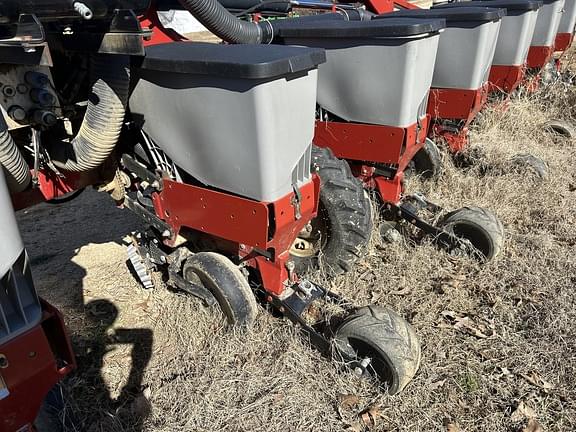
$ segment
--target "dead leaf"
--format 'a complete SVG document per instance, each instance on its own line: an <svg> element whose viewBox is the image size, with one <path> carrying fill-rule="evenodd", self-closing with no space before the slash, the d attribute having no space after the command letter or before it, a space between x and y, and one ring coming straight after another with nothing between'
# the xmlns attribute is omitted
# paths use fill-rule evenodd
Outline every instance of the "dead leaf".
<svg viewBox="0 0 576 432"><path fill-rule="evenodd" d="M360 422L354 422L346 425L344 430L350 432L362 432L364 429L361 424Z"/></svg>
<svg viewBox="0 0 576 432"><path fill-rule="evenodd" d="M486 339L494 334L494 332L486 326L481 326L477 324L467 315L448 310L446 310L441 312L441 315L450 323L453 328L462 331L478 338ZM489 329L491 334L486 334ZM440 324L439 327L445 327Z"/></svg>
<svg viewBox="0 0 576 432"><path fill-rule="evenodd" d="M369 429L375 427L377 423L377 419L381 417L381 413L379 405L372 405L360 413L360 418L363 424Z"/></svg>
<svg viewBox="0 0 576 432"><path fill-rule="evenodd" d="M518 373L518 375L525 379L528 382L533 385L542 389L547 393L555 387L552 384L544 380L537 372L532 372L529 374Z"/></svg>
<svg viewBox="0 0 576 432"><path fill-rule="evenodd" d="M410 294L412 291L413 290L409 287L406 287L399 290L389 292L391 293L389 294L395 295L399 295L401 296Z"/></svg>
<svg viewBox="0 0 576 432"><path fill-rule="evenodd" d="M351 409L360 404L360 399L357 395L351 394L339 394L338 396L339 402L339 406L345 409Z"/></svg>
<svg viewBox="0 0 576 432"><path fill-rule="evenodd" d="M533 418L528 421L528 422L527 426L523 429L523 432L544 432L544 430L537 420Z"/></svg>
<svg viewBox="0 0 576 432"><path fill-rule="evenodd" d="M446 431L449 432L460 432L461 430L458 424L456 423L448 423L446 426Z"/></svg>
<svg viewBox="0 0 576 432"><path fill-rule="evenodd" d="M431 383L428 387L430 391L435 390L440 388L443 387L446 381L446 379L444 379Z"/></svg>
<svg viewBox="0 0 576 432"><path fill-rule="evenodd" d="M461 430L457 422L454 421L448 418L445 418L443 422L446 429L446 432L461 432Z"/></svg>
<svg viewBox="0 0 576 432"><path fill-rule="evenodd" d="M521 400L516 409L511 415L511 419L514 421L521 421L525 419L525 418L530 419L532 419L536 417L536 412L522 401Z"/></svg>

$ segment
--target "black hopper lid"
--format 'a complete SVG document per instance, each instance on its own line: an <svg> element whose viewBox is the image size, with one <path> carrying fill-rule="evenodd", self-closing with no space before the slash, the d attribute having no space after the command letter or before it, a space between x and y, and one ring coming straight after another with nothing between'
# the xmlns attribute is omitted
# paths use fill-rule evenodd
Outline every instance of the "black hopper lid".
<svg viewBox="0 0 576 432"><path fill-rule="evenodd" d="M543 5L542 0L477 0L472 1L462 1L431 6L433 9L444 8L453 8L464 7L468 8L473 7L485 7L502 8L507 10L507 15L520 15L528 11L536 11Z"/></svg>
<svg viewBox="0 0 576 432"><path fill-rule="evenodd" d="M277 30L277 37L282 38L388 38L417 36L430 33L434 33L446 27L443 19L433 19L427 20L399 18L382 21L346 21L330 19L322 20L285 20Z"/></svg>
<svg viewBox="0 0 576 432"><path fill-rule="evenodd" d="M423 19L446 19L446 27L466 27L477 26L489 22L498 21L507 14L505 9L481 7L470 7L464 8L460 7L458 8L415 9L397 11L380 15L374 16L372 20L390 19L402 17L418 18Z"/></svg>
<svg viewBox="0 0 576 432"><path fill-rule="evenodd" d="M284 76L313 69L326 61L325 53L322 49L312 48L271 45L222 45L206 43L181 42L156 45L148 47L141 68L146 70L205 75L244 79L265 79Z"/></svg>

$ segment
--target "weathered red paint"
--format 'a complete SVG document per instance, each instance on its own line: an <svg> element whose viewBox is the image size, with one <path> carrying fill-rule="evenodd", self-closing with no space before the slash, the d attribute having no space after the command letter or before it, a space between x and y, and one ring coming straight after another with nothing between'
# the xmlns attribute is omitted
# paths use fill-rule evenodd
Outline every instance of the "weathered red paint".
<svg viewBox="0 0 576 432"><path fill-rule="evenodd" d="M556 35L554 51L559 52L563 52L567 50L571 45L574 37L574 33L559 33Z"/></svg>
<svg viewBox="0 0 576 432"><path fill-rule="evenodd" d="M489 82L488 91L491 92L502 92L511 93L519 86L524 78L526 69L524 65L511 66L499 65L493 65L490 70L488 82Z"/></svg>
<svg viewBox="0 0 576 432"><path fill-rule="evenodd" d="M527 67L531 69L542 69L548 62L552 57L554 51L554 47L548 46L531 46L528 53L527 62Z"/></svg>
<svg viewBox="0 0 576 432"><path fill-rule="evenodd" d="M430 90L427 112L429 116L433 119L465 120L470 123L486 103L488 94L488 84L480 88L472 90L464 89L450 89L434 88Z"/></svg>
<svg viewBox="0 0 576 432"><path fill-rule="evenodd" d="M31 430L41 405L49 390L76 367L75 360L62 318L59 312L49 304L42 301L43 313L42 322L35 327L0 346L0 352L7 360L7 366L0 369L0 374L7 387L9 394L5 399L0 400L0 432L11 432Z"/></svg>

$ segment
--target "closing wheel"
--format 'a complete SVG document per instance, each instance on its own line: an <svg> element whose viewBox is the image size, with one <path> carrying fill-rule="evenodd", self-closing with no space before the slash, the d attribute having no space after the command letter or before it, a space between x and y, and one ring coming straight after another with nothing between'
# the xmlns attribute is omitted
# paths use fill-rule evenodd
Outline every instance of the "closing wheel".
<svg viewBox="0 0 576 432"><path fill-rule="evenodd" d="M331 150L314 146L312 152L312 160L313 166L317 167L321 183L318 215L299 235L292 246L290 252L296 271L300 273L319 268L321 263L328 274L332 276L348 271L365 250L369 241L373 224L370 198L365 194L362 184L354 177L347 162L338 159L332 154Z"/></svg>
<svg viewBox="0 0 576 432"><path fill-rule="evenodd" d="M229 325L247 326L253 322L257 314L257 306L256 301L248 282L239 269L227 258L222 255L212 252L202 252L193 255L185 261L183 268L183 277L189 282L203 286L214 295Z"/></svg>
<svg viewBox="0 0 576 432"><path fill-rule="evenodd" d="M533 172L539 178L543 180L548 179L549 168L545 161L535 156L528 154L517 154L510 159L510 162L513 168L520 169L524 170L527 169Z"/></svg>
<svg viewBox="0 0 576 432"><path fill-rule="evenodd" d="M350 364L360 373L367 374L376 378L387 388L389 394L395 394L403 390L415 375L420 365L421 351L417 335L411 325L394 311L388 308L379 306L366 306L358 309L351 315L337 328L334 338L334 352L335 358L344 360L357 359Z"/></svg>
<svg viewBox="0 0 576 432"><path fill-rule="evenodd" d="M428 138L426 138L424 146L415 154L408 167L407 174L411 175L414 174L418 175L425 179L436 179L441 175L442 169L442 156L438 147L435 142Z"/></svg>
<svg viewBox="0 0 576 432"><path fill-rule="evenodd" d="M543 124L543 129L548 132L554 133L563 137L571 139L576 136L575 126L571 122L559 119L551 119Z"/></svg>
<svg viewBox="0 0 576 432"><path fill-rule="evenodd" d="M502 224L498 218L490 211L479 207L465 207L449 213L443 218L439 225L443 229L459 238L467 241L471 245L473 250L469 251L474 256L478 257L483 261L488 261L493 259L498 256L503 248L504 238L504 229Z"/></svg>

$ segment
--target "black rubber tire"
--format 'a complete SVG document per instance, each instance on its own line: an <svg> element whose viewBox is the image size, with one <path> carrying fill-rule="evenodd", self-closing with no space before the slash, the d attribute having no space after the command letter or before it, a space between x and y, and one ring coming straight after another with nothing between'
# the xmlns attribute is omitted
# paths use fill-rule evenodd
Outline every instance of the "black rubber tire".
<svg viewBox="0 0 576 432"><path fill-rule="evenodd" d="M389 394L395 394L403 390L413 378L418 370L421 359L421 350L418 338L412 326L398 314L389 308L380 306L368 306L360 308L348 317L337 329L333 340L334 354L337 360L346 356L370 357L372 361L368 369L371 375L379 380L386 387Z"/></svg>
<svg viewBox="0 0 576 432"><path fill-rule="evenodd" d="M406 175L417 175L424 179L433 180L439 178L442 172L443 163L442 160L442 155L438 147L435 142L428 138L426 138L424 146L416 153L410 163Z"/></svg>
<svg viewBox="0 0 576 432"><path fill-rule="evenodd" d="M495 214L487 210L480 207L465 207L448 213L439 224L440 227L457 237L468 240L473 248L472 255L479 258L482 261L489 261L497 257L502 251L504 244L504 229L502 224Z"/></svg>
<svg viewBox="0 0 576 432"><path fill-rule="evenodd" d="M370 199L359 180L354 177L347 162L336 158L329 149L313 146L312 153L312 163L320 178L321 184L319 203L319 213L316 221L312 221L312 226L319 225L324 227L324 237L316 241L315 253L309 256L297 256L293 248L290 255L298 274L322 267L329 276L341 274L350 270L354 264L366 251L373 227L372 211Z"/></svg>
<svg viewBox="0 0 576 432"><path fill-rule="evenodd" d="M201 252L193 255L185 261L183 268L183 277L192 283L201 284L213 294L217 301L229 325L234 326L249 326L254 320L259 310L253 293L246 279L238 268L225 256L212 252Z"/></svg>
<svg viewBox="0 0 576 432"><path fill-rule="evenodd" d="M513 156L510 160L510 164L511 162L513 168L520 169L527 169L533 172L539 178L543 180L547 179L549 174L549 168L545 161L537 157L530 154L520 154Z"/></svg>
<svg viewBox="0 0 576 432"><path fill-rule="evenodd" d="M571 122L559 119L551 119L543 124L543 128L545 131L553 133L569 139L576 137L576 133L575 126Z"/></svg>

